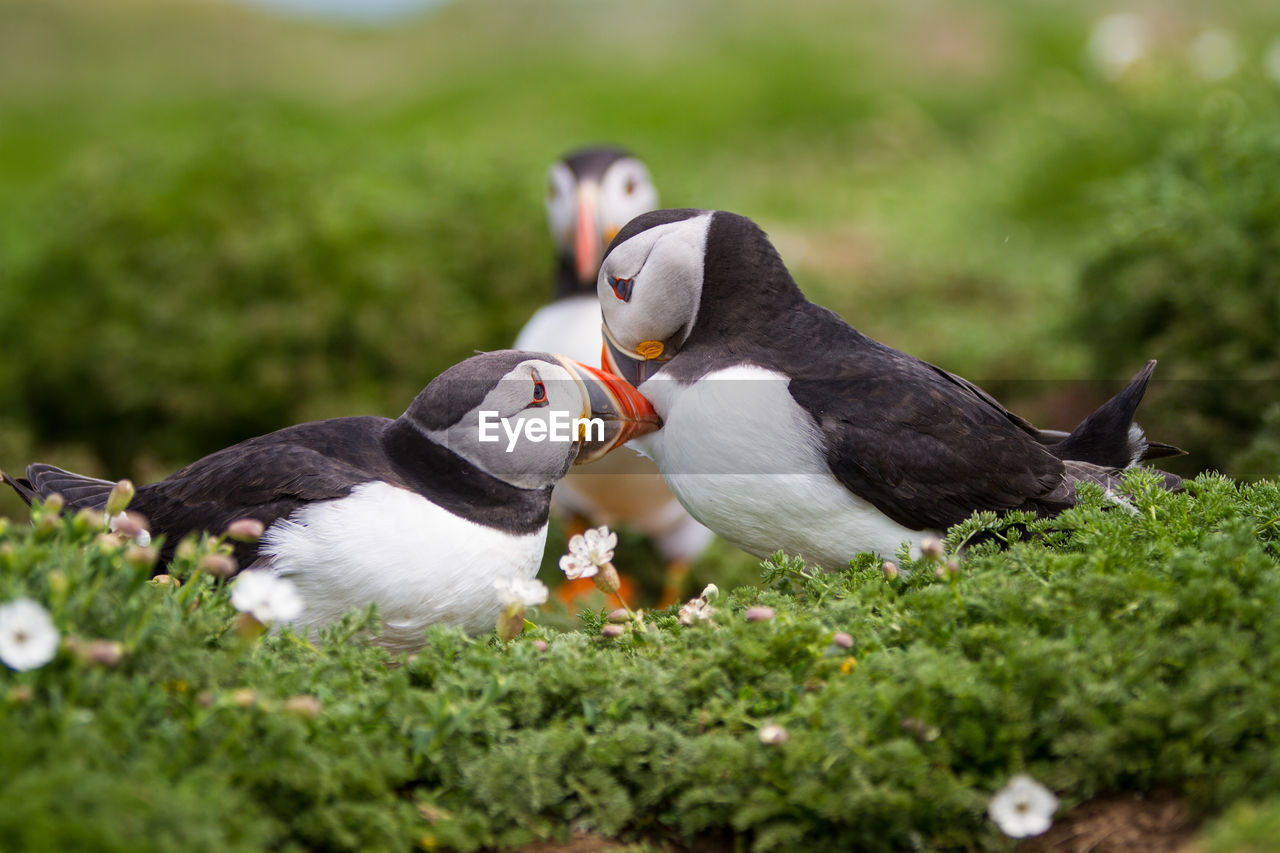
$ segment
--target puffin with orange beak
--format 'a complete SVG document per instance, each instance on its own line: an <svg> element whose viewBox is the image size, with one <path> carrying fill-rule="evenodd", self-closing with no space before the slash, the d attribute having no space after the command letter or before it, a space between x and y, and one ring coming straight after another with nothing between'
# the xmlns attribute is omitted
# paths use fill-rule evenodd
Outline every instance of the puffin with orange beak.
<svg viewBox="0 0 1280 853"><path fill-rule="evenodd" d="M171 560L177 542L190 532L220 533L239 518L258 519L266 532L257 542L235 544L239 565L290 579L305 604L296 626L311 629L337 620L349 610L376 604L384 622L380 642L399 649L421 645L423 629L432 624L454 624L474 633L492 629L502 606L493 583L500 578L535 576L544 551L552 487L573 465L596 460L633 438L659 428L660 422L646 399L616 376L561 356L508 350L473 356L438 375L398 418L348 417L301 424L247 440L200 459L163 480L138 488L130 507L148 518L153 533L165 536L162 558ZM2 477L27 502L61 493L68 509L104 510L113 483L34 463L21 478Z"/></svg>
<svg viewBox="0 0 1280 853"><path fill-rule="evenodd" d="M716 533L758 557L782 550L835 570L863 551L892 557L905 542L918 555L921 543L979 510L1027 510L1049 516L1075 504L1077 483L1095 483L1109 491L1120 483L1122 469L1182 451L1147 439L1132 419L1156 364L1150 361L1120 392L1068 433L1036 429L971 382L864 336L836 314L806 300L764 232L747 218L723 211L685 209L647 212L623 227L607 254L598 278L608 365L648 397L664 421L663 429L636 442L655 461L682 504ZM1179 477L1163 474L1166 488L1180 488Z"/></svg>
<svg viewBox="0 0 1280 853"><path fill-rule="evenodd" d="M516 349L560 351L581 362L598 362L602 348L600 307L596 297L596 278L604 252L619 230L634 217L657 207L659 197L645 165L630 153L610 145L577 149L551 165L547 180L546 210L557 255L553 300L534 314L515 340ZM575 470L554 489L553 510L570 517L570 527L621 523L653 537L659 552L668 563L664 603L675 601L686 566L710 543L714 534L691 517L674 498L652 462L630 451L612 455L600 463Z"/></svg>

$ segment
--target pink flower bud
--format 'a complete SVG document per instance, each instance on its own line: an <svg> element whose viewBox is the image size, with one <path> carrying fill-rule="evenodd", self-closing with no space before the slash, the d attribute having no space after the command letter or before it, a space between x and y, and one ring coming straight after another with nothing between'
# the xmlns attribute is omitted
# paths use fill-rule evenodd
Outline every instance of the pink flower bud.
<svg viewBox="0 0 1280 853"><path fill-rule="evenodd" d="M227 527L226 532L229 537L240 542L250 543L258 541L265 532L265 525L256 518L242 518L233 522Z"/></svg>
<svg viewBox="0 0 1280 853"><path fill-rule="evenodd" d="M105 526L102 513L93 509L83 508L76 513L74 520L74 528L77 533L84 533L90 531L98 532L103 530Z"/></svg>
<svg viewBox="0 0 1280 853"><path fill-rule="evenodd" d="M150 568L154 566L158 559L158 552L153 548L148 546L134 545L128 548L124 555L125 560L131 565L138 569Z"/></svg>
<svg viewBox="0 0 1280 853"><path fill-rule="evenodd" d="M111 517L110 526L111 531L129 539L134 539L149 531L149 523L145 517L135 512L123 512Z"/></svg>
<svg viewBox="0 0 1280 853"><path fill-rule="evenodd" d="M160 574L151 578L148 583L155 586L172 586L176 587L180 586L180 581L169 574Z"/></svg>
<svg viewBox="0 0 1280 853"><path fill-rule="evenodd" d="M539 652L545 652L549 649L548 643L543 640L540 639L533 641L533 647Z"/></svg>
<svg viewBox="0 0 1280 853"><path fill-rule="evenodd" d="M626 630L625 626L619 624L609 623L602 626L601 631L601 636L608 638L616 638L622 636Z"/></svg>
<svg viewBox="0 0 1280 853"><path fill-rule="evenodd" d="M600 567L598 573L591 578L598 589L607 594L612 594L617 592L620 588L620 579L617 571L611 563L607 563Z"/></svg>
<svg viewBox="0 0 1280 853"><path fill-rule="evenodd" d="M235 574L238 567L236 561L229 555L218 553L211 553L203 556L197 565L198 570L204 571L215 577L222 578L228 578Z"/></svg>
<svg viewBox="0 0 1280 853"><path fill-rule="evenodd" d="M630 617L624 608L617 608L608 614L608 621L612 623L625 624L630 620Z"/></svg>
<svg viewBox="0 0 1280 853"><path fill-rule="evenodd" d="M926 537L920 544L922 557L931 560L941 560L945 553L941 541L935 537Z"/></svg>
<svg viewBox="0 0 1280 853"><path fill-rule="evenodd" d="M108 667L115 667L124 657L124 646L118 641L99 639L88 641L75 641L72 647L72 651L80 661L87 664Z"/></svg>
<svg viewBox="0 0 1280 853"><path fill-rule="evenodd" d="M135 486L129 479L122 479L115 484L110 493L106 503L105 512L108 518L112 518L125 511L135 495Z"/></svg>
<svg viewBox="0 0 1280 853"><path fill-rule="evenodd" d="M889 561L885 561L880 568L885 579L890 581L896 579L899 575L899 570L897 565L893 562Z"/></svg>
<svg viewBox="0 0 1280 853"><path fill-rule="evenodd" d="M525 612L525 606L518 601L505 606L498 618L495 630L501 640L505 642L512 640L523 631Z"/></svg>
<svg viewBox="0 0 1280 853"><path fill-rule="evenodd" d="M945 567L948 572L954 575L958 575L961 571L961 566L959 562L953 559L946 562Z"/></svg>
<svg viewBox="0 0 1280 853"><path fill-rule="evenodd" d="M762 622L772 620L775 615L775 611L772 607L764 606L754 606L747 609L745 613L746 622Z"/></svg>
<svg viewBox="0 0 1280 853"><path fill-rule="evenodd" d="M175 559L183 561L187 561L195 559L198 554L199 549L194 535L188 535L179 542L175 551Z"/></svg>
<svg viewBox="0 0 1280 853"><path fill-rule="evenodd" d="M849 649L853 647L854 641L851 635L842 631L835 633L832 639L832 643L842 649Z"/></svg>
<svg viewBox="0 0 1280 853"><path fill-rule="evenodd" d="M284 711L301 717L314 718L321 713L322 705L319 699L313 696L304 694L293 696L286 700L283 706Z"/></svg>

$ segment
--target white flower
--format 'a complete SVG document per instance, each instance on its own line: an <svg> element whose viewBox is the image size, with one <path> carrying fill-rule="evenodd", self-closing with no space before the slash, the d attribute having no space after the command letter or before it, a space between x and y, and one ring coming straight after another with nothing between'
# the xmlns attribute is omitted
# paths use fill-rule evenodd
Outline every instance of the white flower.
<svg viewBox="0 0 1280 853"><path fill-rule="evenodd" d="M783 727L775 723L769 723L759 729L758 736L761 743L772 745L781 744L787 742L790 738L789 732Z"/></svg>
<svg viewBox="0 0 1280 853"><path fill-rule="evenodd" d="M559 564L561 570L570 581L580 578L589 578L594 576L598 570L594 563L587 561L580 561L574 554L567 554L560 557Z"/></svg>
<svg viewBox="0 0 1280 853"><path fill-rule="evenodd" d="M1127 69L1146 55L1150 40L1148 26L1143 18L1134 13L1118 13L1105 16L1097 22L1089 39L1087 52L1095 67L1109 79L1115 80L1121 77Z"/></svg>
<svg viewBox="0 0 1280 853"><path fill-rule="evenodd" d="M297 618L303 612L304 604L294 584L290 581L263 570L243 571L233 584L231 592L231 603L239 611L249 613L261 623L268 624L278 621L286 622Z"/></svg>
<svg viewBox="0 0 1280 853"><path fill-rule="evenodd" d="M587 578L593 577L599 569L612 561L617 542L617 535L609 531L607 525L594 529L590 529L581 534L573 536L568 543L569 554L560 557L560 567L568 579Z"/></svg>
<svg viewBox="0 0 1280 853"><path fill-rule="evenodd" d="M1234 74L1240 65L1240 51L1233 35L1225 30L1211 29L1202 33L1193 41L1188 50L1188 58L1194 72L1201 78L1207 81L1221 80Z"/></svg>
<svg viewBox="0 0 1280 853"><path fill-rule="evenodd" d="M526 579L515 576L510 576L494 580L494 586L498 593L499 599L504 606L516 605L532 607L544 604L548 597L548 589L542 582L536 579Z"/></svg>
<svg viewBox="0 0 1280 853"><path fill-rule="evenodd" d="M1058 804L1056 796L1047 788L1028 775L1019 773L1011 779L1006 786L994 794L989 804L988 813L1007 837L1020 838L1039 835L1047 831L1052 824L1052 818Z"/></svg>
<svg viewBox="0 0 1280 853"><path fill-rule="evenodd" d="M46 610L36 602L24 596L0 607L0 659L10 668L20 671L26 671L38 668L52 660L58 650L59 634Z"/></svg>
<svg viewBox="0 0 1280 853"><path fill-rule="evenodd" d="M710 619L714 611L708 601L704 598L699 597L690 600L678 610L678 620L680 624L689 626L701 621L705 621Z"/></svg>

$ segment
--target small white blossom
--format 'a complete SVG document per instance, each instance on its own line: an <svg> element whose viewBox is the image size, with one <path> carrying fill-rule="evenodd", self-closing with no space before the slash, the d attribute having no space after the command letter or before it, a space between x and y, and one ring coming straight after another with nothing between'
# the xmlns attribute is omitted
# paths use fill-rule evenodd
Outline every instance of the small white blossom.
<svg viewBox="0 0 1280 853"><path fill-rule="evenodd" d="M59 634L48 613L40 604L28 598L19 598L0 607L0 658L9 668L20 671L26 671L38 668L52 660L58 650Z"/></svg>
<svg viewBox="0 0 1280 853"><path fill-rule="evenodd" d="M567 554L560 557L559 564L561 570L570 581L580 578L589 578L594 576L598 570L594 563L587 561L580 561L574 554Z"/></svg>
<svg viewBox="0 0 1280 853"><path fill-rule="evenodd" d="M593 577L599 569L612 561L617 542L617 535L609 531L606 525L573 536L568 543L569 553L560 559L560 567L568 579L587 578Z"/></svg>
<svg viewBox="0 0 1280 853"><path fill-rule="evenodd" d="M1097 22L1088 41L1087 52L1092 63L1103 75L1113 80L1120 78L1129 68L1147 54L1150 42L1149 27L1142 17L1133 13L1118 13L1105 16Z"/></svg>
<svg viewBox="0 0 1280 853"><path fill-rule="evenodd" d="M681 607L678 613L678 620L680 624L688 626L711 619L714 610L705 598L693 598Z"/></svg>
<svg viewBox="0 0 1280 853"><path fill-rule="evenodd" d="M1188 50L1188 58L1193 71L1202 79L1209 81L1223 80L1235 73L1241 63L1240 51L1234 36L1225 30L1211 29L1202 33L1193 41Z"/></svg>
<svg viewBox="0 0 1280 853"><path fill-rule="evenodd" d="M243 571L233 584L231 591L231 603L239 611L249 613L261 623L268 624L279 621L287 622L297 618L303 612L304 604L294 584L290 581L263 570Z"/></svg>
<svg viewBox="0 0 1280 853"><path fill-rule="evenodd" d="M759 740L765 744L774 745L787 742L790 738L789 732L783 727L775 723L769 723L759 729L758 734Z"/></svg>
<svg viewBox="0 0 1280 853"><path fill-rule="evenodd" d="M494 586L498 593L499 599L504 606L515 605L531 607L544 604L548 597L548 589L542 582L536 579L526 579L515 576L509 576L494 580Z"/></svg>
<svg viewBox="0 0 1280 853"><path fill-rule="evenodd" d="M1047 831L1052 824L1052 818L1058 804L1057 798L1050 790L1027 774L1018 774L1011 779L1006 786L995 793L989 804L988 813L1005 835L1011 838L1021 838L1039 835Z"/></svg>

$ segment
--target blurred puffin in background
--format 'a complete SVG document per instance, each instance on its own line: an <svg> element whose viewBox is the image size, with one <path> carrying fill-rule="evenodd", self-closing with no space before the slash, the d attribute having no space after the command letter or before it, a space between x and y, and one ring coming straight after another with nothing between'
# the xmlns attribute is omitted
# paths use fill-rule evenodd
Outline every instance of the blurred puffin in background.
<svg viewBox="0 0 1280 853"><path fill-rule="evenodd" d="M557 256L553 300L538 310L518 334L514 344L517 350L554 351L588 364L599 362L602 350L602 318L596 290L598 272L606 249L623 226L636 216L658 208L658 194L645 164L625 150L610 146L594 146L575 150L552 164L548 173L546 209ZM673 603L682 593L682 581L690 562L708 546L714 535L685 511L664 483L654 463L638 454L625 450L572 473L556 486L552 509L567 518L571 534L586 525L622 524L651 536L668 566L661 603ZM578 593L572 582L562 589L569 598ZM584 590L595 588L585 581Z"/></svg>

